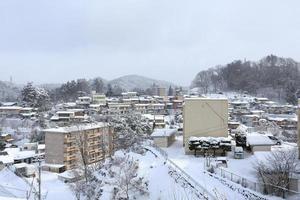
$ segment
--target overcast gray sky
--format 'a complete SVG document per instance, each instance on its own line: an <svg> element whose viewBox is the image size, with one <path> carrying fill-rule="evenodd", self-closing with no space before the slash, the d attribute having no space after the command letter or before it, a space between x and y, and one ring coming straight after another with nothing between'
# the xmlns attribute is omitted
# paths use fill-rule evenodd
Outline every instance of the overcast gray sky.
<svg viewBox="0 0 300 200"><path fill-rule="evenodd" d="M9 80L10 75L17 84L32 81L36 83L63 82L71 79L82 78L92 78L98 76L109 79L128 74L137 74L174 82L178 84L189 85L194 76L201 70L220 64L225 64L234 60L246 58L252 60L257 60L268 54L274 54L285 57L292 57L300 62L300 0L188 0L73 0L1 0L0 7L0 80Z"/></svg>

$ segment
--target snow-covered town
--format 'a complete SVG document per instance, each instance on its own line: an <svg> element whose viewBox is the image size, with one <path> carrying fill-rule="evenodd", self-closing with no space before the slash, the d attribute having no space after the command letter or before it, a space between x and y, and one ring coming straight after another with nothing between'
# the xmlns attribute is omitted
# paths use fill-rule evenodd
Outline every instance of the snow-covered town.
<svg viewBox="0 0 300 200"><path fill-rule="evenodd" d="M119 96L108 97L104 94L93 93L89 96L81 96L74 102L63 102L56 104L48 111L42 111L22 105L18 102L2 102L0 108L1 114L0 199L35 199L39 196L44 199L195 199L298 199L300 194L300 163L297 142L298 106L277 103L266 98L231 92L227 93L202 95L197 93L197 89L191 90L189 94L183 94L184 91L176 90L173 96L168 96L165 88L156 88L157 95L140 95L136 92L124 92ZM22 95L33 96L31 93ZM32 85L31 91L35 91Z"/></svg>
<svg viewBox="0 0 300 200"><path fill-rule="evenodd" d="M228 0L224 1L174 0L53 0L49 1L31 0L0 0L0 200L300 200L300 0Z"/></svg>

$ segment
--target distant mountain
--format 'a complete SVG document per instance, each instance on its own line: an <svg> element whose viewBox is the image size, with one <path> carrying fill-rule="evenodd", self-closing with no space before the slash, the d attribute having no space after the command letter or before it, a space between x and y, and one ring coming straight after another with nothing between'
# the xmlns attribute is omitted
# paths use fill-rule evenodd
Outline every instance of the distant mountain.
<svg viewBox="0 0 300 200"><path fill-rule="evenodd" d="M8 82L0 81L0 101L16 101L20 94L21 88L18 86L12 83Z"/></svg>
<svg viewBox="0 0 300 200"><path fill-rule="evenodd" d="M175 87L175 84L171 83L171 82L153 79L146 77L138 75L126 75L110 81L108 83L112 85L113 86L115 85L120 87L128 91L129 91L136 88L142 89L146 89L151 87L154 84L159 85L157 86L162 87L169 88L169 86Z"/></svg>
<svg viewBox="0 0 300 200"><path fill-rule="evenodd" d="M256 95L264 96L281 101L285 101L289 103L296 104L297 102L297 98L300 94L300 63L290 58L283 58L273 55L269 55L256 62L243 60L237 60L225 65L221 65L207 70L200 71L192 81L191 88L198 88L201 93L205 93L223 91L234 91L247 92Z"/></svg>

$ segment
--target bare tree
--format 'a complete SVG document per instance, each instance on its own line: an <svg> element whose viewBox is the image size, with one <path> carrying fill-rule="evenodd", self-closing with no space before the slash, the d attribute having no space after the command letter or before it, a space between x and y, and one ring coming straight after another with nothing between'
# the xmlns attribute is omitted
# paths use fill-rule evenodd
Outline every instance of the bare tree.
<svg viewBox="0 0 300 200"><path fill-rule="evenodd" d="M289 189L289 186L291 178L295 172L298 164L297 155L297 151L294 149L289 151L285 150L281 150L274 152L270 155L266 157L266 160L262 161L258 161L255 164L255 169L257 173L258 178L264 183L264 192L269 193L274 193L279 196L285 196L285 190Z"/></svg>
<svg viewBox="0 0 300 200"><path fill-rule="evenodd" d="M88 144L87 139L88 141L87 133L83 131L80 124L76 125L78 131L76 133L76 142L77 148L78 164L79 168L77 172L75 169L74 173L79 172L75 175L79 177L83 176L84 179L79 180L76 182L71 184L71 188L77 200L80 200L81 198L89 200L95 199L99 199L102 194L102 180L100 179L95 175L97 171L101 168L102 164L101 162L97 163L90 164L89 161L89 155L87 150L88 146ZM99 147L99 149L103 149L105 144L102 142Z"/></svg>
<svg viewBox="0 0 300 200"><path fill-rule="evenodd" d="M114 199L118 199L122 198L129 199L130 193L134 194L137 192L141 195L147 195L148 193L148 182L144 180L144 178L138 176L138 162L133 159L132 157L128 156L119 156L114 158L111 162L112 166L109 171L110 176L113 178L114 191L113 192Z"/></svg>

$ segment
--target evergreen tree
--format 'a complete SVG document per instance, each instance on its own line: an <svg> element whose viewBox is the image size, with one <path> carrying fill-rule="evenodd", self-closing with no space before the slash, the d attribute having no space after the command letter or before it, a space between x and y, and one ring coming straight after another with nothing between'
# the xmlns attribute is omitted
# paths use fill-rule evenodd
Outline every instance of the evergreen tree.
<svg viewBox="0 0 300 200"><path fill-rule="evenodd" d="M172 87L170 85L168 92L168 96L173 96L174 95L174 91Z"/></svg>
<svg viewBox="0 0 300 200"><path fill-rule="evenodd" d="M50 98L47 91L45 89L36 87L33 86L32 83L28 83L21 91L22 99L28 106L39 108L42 110L43 110L47 109L49 102Z"/></svg>
<svg viewBox="0 0 300 200"><path fill-rule="evenodd" d="M96 93L103 93L104 88L104 84L102 80L100 78L95 78L97 79L94 79L92 86L94 91L95 89Z"/></svg>
<svg viewBox="0 0 300 200"><path fill-rule="evenodd" d="M106 96L109 97L113 96L113 90L111 84L108 84L107 89Z"/></svg>

